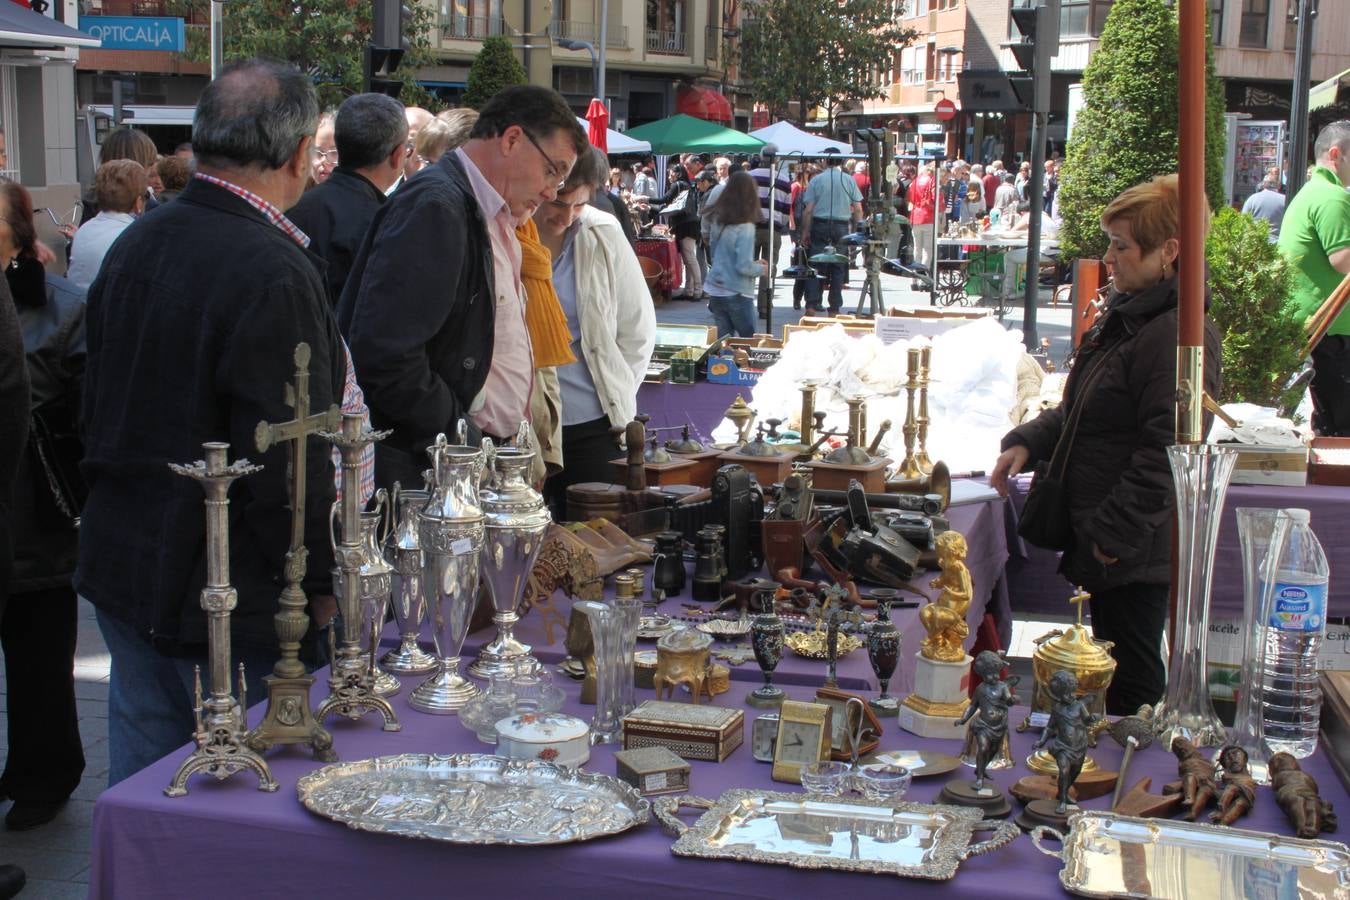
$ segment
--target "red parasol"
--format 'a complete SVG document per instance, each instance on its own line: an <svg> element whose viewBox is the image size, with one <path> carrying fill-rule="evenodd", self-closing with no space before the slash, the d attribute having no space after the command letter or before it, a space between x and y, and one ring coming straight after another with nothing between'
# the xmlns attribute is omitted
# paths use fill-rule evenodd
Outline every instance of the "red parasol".
<svg viewBox="0 0 1350 900"><path fill-rule="evenodd" d="M586 115L589 124L588 137L591 144L603 152L608 152L607 143L608 111L603 101L599 99L593 99L590 103Z"/></svg>

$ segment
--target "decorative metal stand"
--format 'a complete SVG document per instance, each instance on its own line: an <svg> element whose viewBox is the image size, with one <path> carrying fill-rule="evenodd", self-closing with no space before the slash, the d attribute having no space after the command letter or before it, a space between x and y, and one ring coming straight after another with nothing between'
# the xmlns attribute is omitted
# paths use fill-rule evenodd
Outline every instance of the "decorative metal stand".
<svg viewBox="0 0 1350 900"><path fill-rule="evenodd" d="M932 473L934 463L928 454L926 445L930 420L928 405L928 395L930 380L931 346L923 346L919 352L919 370L918 374L919 390L919 400L916 421L916 430L918 445L915 461L921 473L925 475Z"/></svg>
<svg viewBox="0 0 1350 900"><path fill-rule="evenodd" d="M181 764L163 793L170 798L187 795L186 781L192 775L203 771L221 781L246 768L258 774L260 791L276 792L279 786L263 758L244 743L246 728L246 687L242 662L239 667L238 701L231 693L229 680L231 656L229 621L237 602L237 592L229 583L228 487L235 479L262 469L243 459L227 465L228 443L204 443L205 459L188 466L169 464L173 472L200 481L205 492L207 565L206 584L201 593L201 605L207 614L211 699L203 701L200 667L195 668L195 739L198 747Z"/></svg>
<svg viewBox="0 0 1350 900"><path fill-rule="evenodd" d="M376 432L364 427L360 413L343 413L340 431L326 431L319 434L338 448L342 462L342 491L341 502L342 542L336 546L335 559L341 573L342 643L331 663L329 682L330 693L314 712L320 722L335 713L356 721L372 711L383 715L385 731L399 731L401 726L389 702L376 692L376 653L379 637L378 629L371 627L369 657L363 657L361 642L361 565L363 557L361 529L359 464L362 452L366 446L387 436L389 431Z"/></svg>
<svg viewBox="0 0 1350 900"><path fill-rule="evenodd" d="M1178 573L1176 616L1165 698L1155 712L1154 726L1164 748L1170 748L1175 737L1187 737L1195 746L1219 746L1225 741L1225 729L1213 707L1207 684L1208 613L1214 555L1224 500L1237 455L1234 450L1206 444L1178 444L1167 448L1177 497Z"/></svg>
<svg viewBox="0 0 1350 900"><path fill-rule="evenodd" d="M907 414L902 428L905 450L905 456L896 473L897 478L917 478L924 474L915 455L916 441L918 430L915 402L915 396L920 384L918 375L919 371L920 349L912 348L907 351L907 369L908 379L904 386L907 392Z"/></svg>
<svg viewBox="0 0 1350 900"><path fill-rule="evenodd" d="M310 347L302 342L294 349L295 381L285 387L285 401L295 412L295 419L281 423L259 422L254 436L258 452L265 452L276 443L292 443L290 467L291 540L283 571L286 584L279 598L280 611L274 618L281 654L272 674L264 678L269 693L264 720L245 738L248 746L261 754L276 744L310 744L316 759L327 762L337 761L330 734L316 720L310 708L310 693L314 680L299 658L299 645L309 626L306 597L300 585L307 571L307 550L304 546L307 438L310 434L339 427L340 408L333 404L325 412L309 415L309 373Z"/></svg>

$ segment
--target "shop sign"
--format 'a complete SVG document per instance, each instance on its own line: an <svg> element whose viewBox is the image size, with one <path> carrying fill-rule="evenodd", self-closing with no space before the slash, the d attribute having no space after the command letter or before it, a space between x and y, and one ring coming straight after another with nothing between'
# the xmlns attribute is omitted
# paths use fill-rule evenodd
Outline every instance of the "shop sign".
<svg viewBox="0 0 1350 900"><path fill-rule="evenodd" d="M101 49L151 51L182 52L185 48L185 32L184 19L180 17L148 17L80 16L79 21L80 30L102 41Z"/></svg>

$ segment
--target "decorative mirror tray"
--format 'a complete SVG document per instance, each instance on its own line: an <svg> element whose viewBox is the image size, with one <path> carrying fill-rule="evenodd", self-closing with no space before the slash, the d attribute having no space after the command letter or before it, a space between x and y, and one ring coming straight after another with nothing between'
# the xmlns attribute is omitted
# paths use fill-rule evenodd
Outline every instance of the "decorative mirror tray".
<svg viewBox="0 0 1350 900"><path fill-rule="evenodd" d="M1031 838L1039 851L1064 860L1059 881L1067 891L1089 897L1116 898L1130 897L1187 898L1210 897L1350 898L1350 848L1338 842L1301 839L1200 823L1138 818L1111 813L1082 811L1070 816L1068 838L1043 825L1032 830ZM1046 836L1064 843L1059 853L1041 845Z"/></svg>
<svg viewBox="0 0 1350 900"><path fill-rule="evenodd" d="M535 760L513 760L485 754L432 755L408 754L327 765L298 779L298 798L309 811L362 830L459 843L536 845L581 841L621 832L649 820L650 803L633 788L612 776L578 771Z"/></svg>
<svg viewBox="0 0 1350 900"><path fill-rule="evenodd" d="M784 793L740 789L727 791L716 801L686 795L655 800L654 812L666 829L679 837L671 850L677 855L786 865L799 868L830 869L942 880L953 878L961 861L1006 845L1016 837L1020 830L1010 822L985 821L977 808L840 798L816 794ZM678 818L680 806L708 809L692 827ZM995 835L985 842L969 843L974 831L994 829Z"/></svg>
<svg viewBox="0 0 1350 900"><path fill-rule="evenodd" d="M863 757L861 762L865 764L875 764L897 765L907 768L915 779L948 773L956 769L962 764L958 757L933 751L907 750L880 750Z"/></svg>

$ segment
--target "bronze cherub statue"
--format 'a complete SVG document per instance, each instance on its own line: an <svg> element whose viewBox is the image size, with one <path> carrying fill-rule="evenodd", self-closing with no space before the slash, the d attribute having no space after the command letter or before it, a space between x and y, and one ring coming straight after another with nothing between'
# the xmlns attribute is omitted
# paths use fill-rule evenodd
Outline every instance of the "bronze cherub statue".
<svg viewBox="0 0 1350 900"><path fill-rule="evenodd" d="M1055 760L1057 768L1057 799L1056 814L1065 816L1071 803L1070 790L1081 773L1090 738L1090 729L1101 719L1091 713L1090 706L1096 697L1090 694L1077 698L1078 680L1073 671L1059 670L1052 675L1049 683L1052 705L1049 721L1033 749L1039 749L1049 744L1049 752Z"/></svg>
<svg viewBox="0 0 1350 900"><path fill-rule="evenodd" d="M1268 770L1277 803L1285 813L1300 838L1315 838L1319 832L1334 832L1338 824L1331 803L1320 797L1317 784L1311 776L1302 771L1296 758L1284 751L1272 755L1268 762Z"/></svg>
<svg viewBox="0 0 1350 900"><path fill-rule="evenodd" d="M981 651L971 669L983 680L975 692L971 703L956 724L961 725L969 721L967 743L973 745L976 777L973 785L977 791L983 788L989 763L999 755L1007 740L1009 708L1017 703L1018 698L1012 689L1021 679L1016 675L1003 680L999 677L1006 664L1005 660L994 651Z"/></svg>

